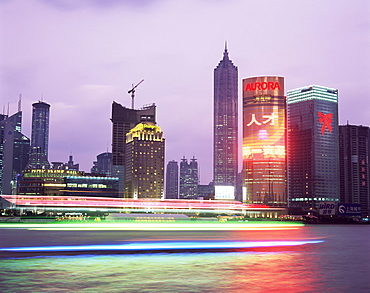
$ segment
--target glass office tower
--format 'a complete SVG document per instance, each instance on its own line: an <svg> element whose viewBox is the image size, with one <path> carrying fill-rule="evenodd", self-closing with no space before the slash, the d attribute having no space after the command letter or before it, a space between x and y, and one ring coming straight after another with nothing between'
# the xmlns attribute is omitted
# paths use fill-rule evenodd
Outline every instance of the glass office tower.
<svg viewBox="0 0 370 293"><path fill-rule="evenodd" d="M38 147L45 155L48 159L48 153L49 131L49 125L50 105L44 102L40 101L32 104L33 108L32 121L32 126L31 147L33 148Z"/></svg>
<svg viewBox="0 0 370 293"><path fill-rule="evenodd" d="M33 108L32 113L32 125L31 144L30 159L29 157L28 167L36 169L41 168L50 169L50 164L48 160L49 127L50 105L42 101L40 101L32 104Z"/></svg>
<svg viewBox="0 0 370 293"><path fill-rule="evenodd" d="M286 180L286 152L285 148L286 130L285 116L286 100L284 94L284 78L273 76L263 76L243 79L243 147L242 151L243 157L243 201L247 203L260 204L265 204L271 206L281 206L285 207L287 203Z"/></svg>
<svg viewBox="0 0 370 293"><path fill-rule="evenodd" d="M289 206L292 211L297 213L301 212L305 213L317 209L319 202L334 201L338 201L339 195L339 166L338 143L338 90L317 85L313 85L287 91L288 151L288 184Z"/></svg>

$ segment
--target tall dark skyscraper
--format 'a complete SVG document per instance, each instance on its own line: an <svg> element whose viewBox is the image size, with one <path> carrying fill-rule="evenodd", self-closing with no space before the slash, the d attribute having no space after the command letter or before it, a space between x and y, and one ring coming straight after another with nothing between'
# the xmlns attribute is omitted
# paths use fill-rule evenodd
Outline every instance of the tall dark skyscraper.
<svg viewBox="0 0 370 293"><path fill-rule="evenodd" d="M165 198L168 199L178 199L179 197L179 171L178 162L174 160L168 162L166 170L166 187Z"/></svg>
<svg viewBox="0 0 370 293"><path fill-rule="evenodd" d="M318 208L320 202L338 202L339 198L339 164L338 141L338 91L335 89L313 85L287 91L287 111L288 175L288 184L289 208L295 213L301 212L305 213Z"/></svg>
<svg viewBox="0 0 370 293"><path fill-rule="evenodd" d="M247 203L286 207L287 203L286 180L286 151L285 147L286 133L285 113L286 105L286 100L284 94L284 78L273 76L262 76L243 79L243 184L243 201Z"/></svg>
<svg viewBox="0 0 370 293"><path fill-rule="evenodd" d="M194 156L190 161L190 163L188 163L188 161L185 157L181 160L180 165L180 175L179 194L179 198L182 199L197 199L198 196L197 189L199 183L198 170L198 164Z"/></svg>
<svg viewBox="0 0 370 293"><path fill-rule="evenodd" d="M151 122L141 122L127 133L126 149L125 180L125 197L137 199L144 198L164 198L164 166L165 144L165 139L160 127Z"/></svg>
<svg viewBox="0 0 370 293"><path fill-rule="evenodd" d="M355 204L360 204L363 218L364 217L370 216L370 173L369 169L370 157L370 128L366 126L350 125L341 125L339 128L339 151L340 173L340 203Z"/></svg>
<svg viewBox="0 0 370 293"><path fill-rule="evenodd" d="M48 155L49 133L49 123L50 105L44 102L40 101L33 104L32 121L31 149L30 155L30 159L28 165L29 168L36 168L38 169L43 168L50 169L50 164L48 161Z"/></svg>
<svg viewBox="0 0 370 293"><path fill-rule="evenodd" d="M223 58L214 70L214 162L214 175L213 175L216 192L215 196L216 200L219 196L217 192L218 187L228 186L229 188L233 187L235 192L238 169L238 69L229 58L227 49L225 44L225 49ZM235 194L232 190L232 198L234 199Z"/></svg>
<svg viewBox="0 0 370 293"><path fill-rule="evenodd" d="M156 108L155 104L145 106L138 110L134 109L127 108L118 103L114 102L112 104L112 119L111 117L112 125L112 177L119 177L119 196L123 197L124 192L124 188L125 160L125 156L126 134L140 122L149 122L156 123Z"/></svg>
<svg viewBox="0 0 370 293"><path fill-rule="evenodd" d="M12 194L12 192L16 186L16 180L17 174L21 174L27 164L29 157L30 140L22 134L22 112L20 111L9 117L6 115L0 115L0 194Z"/></svg>

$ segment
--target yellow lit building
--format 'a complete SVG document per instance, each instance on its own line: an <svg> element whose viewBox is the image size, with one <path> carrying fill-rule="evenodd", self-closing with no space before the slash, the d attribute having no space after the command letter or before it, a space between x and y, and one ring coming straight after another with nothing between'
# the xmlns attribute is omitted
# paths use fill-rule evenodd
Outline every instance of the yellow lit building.
<svg viewBox="0 0 370 293"><path fill-rule="evenodd" d="M138 124L128 132L126 136L125 191L125 197L137 199L140 198L163 198L164 178L164 163L165 141L161 128L154 123L150 122L143 122Z"/></svg>

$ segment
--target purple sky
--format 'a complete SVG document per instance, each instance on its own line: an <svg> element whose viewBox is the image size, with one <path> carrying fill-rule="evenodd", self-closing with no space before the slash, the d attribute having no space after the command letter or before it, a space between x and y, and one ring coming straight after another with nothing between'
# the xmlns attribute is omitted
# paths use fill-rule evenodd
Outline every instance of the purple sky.
<svg viewBox="0 0 370 293"><path fill-rule="evenodd" d="M77 0L0 0L0 99L1 113L10 103L10 114L16 113L18 97L22 93L23 133L30 136L32 103L42 99L51 105L49 156L50 161L67 161L71 153L83 171L89 171L97 155L111 149L111 105L113 100L130 108L131 99L127 91L142 79L146 80L137 88L135 106L139 107L154 102L157 106L157 121L166 136L166 161L194 156L198 159L201 172L201 183L206 184L212 179L213 101L213 70L223 57L224 41L228 42L229 55L239 70L239 90L241 99L241 79L261 75L285 76L285 90L312 84L322 85L339 89L339 123L370 125L370 96L367 89L370 83L370 0L313 0L307 1L293 0L265 1L229 0Z"/></svg>

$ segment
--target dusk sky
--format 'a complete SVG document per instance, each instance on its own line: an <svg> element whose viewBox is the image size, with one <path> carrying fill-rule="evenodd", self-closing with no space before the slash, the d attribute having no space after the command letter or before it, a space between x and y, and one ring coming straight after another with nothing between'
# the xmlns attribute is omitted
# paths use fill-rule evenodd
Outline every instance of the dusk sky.
<svg viewBox="0 0 370 293"><path fill-rule="evenodd" d="M30 138L32 103L42 99L51 105L49 149L49 161L67 162L70 153L83 171L89 171L97 155L111 149L111 107L113 100L131 108L131 98L127 91L135 84L144 79L136 90L135 108L152 103L157 104L157 122L166 137L166 165L169 160L180 160L185 155L188 159L194 155L199 161L202 185L212 180L213 142L213 70L222 58L226 40L230 58L239 69L239 98L241 110L241 79L248 77L266 75L285 76L285 90L315 84L339 89L339 123L370 125L370 4L370 0L273 0L269 1L221 0L0 0L0 110L6 113L9 105L9 115L16 113L19 95L22 94L23 133Z"/></svg>

